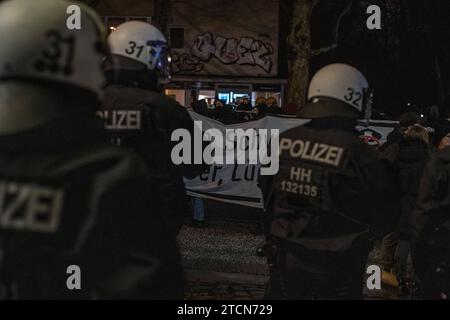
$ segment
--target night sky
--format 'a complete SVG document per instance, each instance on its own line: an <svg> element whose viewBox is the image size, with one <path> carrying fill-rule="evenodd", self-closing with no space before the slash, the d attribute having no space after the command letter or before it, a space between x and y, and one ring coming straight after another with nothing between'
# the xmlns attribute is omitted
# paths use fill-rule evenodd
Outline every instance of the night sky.
<svg viewBox="0 0 450 320"><path fill-rule="evenodd" d="M328 63L337 62L348 62L360 69L367 77L375 92L374 108L385 112L394 118L406 110L414 110L426 113L431 105L438 104L444 117L450 105L449 57L450 53L450 1L442 0L421 1L415 0L378 0L366 1L354 1L351 11L341 20L337 49L313 58L311 69L312 73ZM313 49L330 45L333 41L333 31L339 14L348 2L348 0L341 1L322 1L313 11L312 32ZM366 25L367 14L365 9L371 4L377 4L381 9L382 30L367 30Z"/></svg>

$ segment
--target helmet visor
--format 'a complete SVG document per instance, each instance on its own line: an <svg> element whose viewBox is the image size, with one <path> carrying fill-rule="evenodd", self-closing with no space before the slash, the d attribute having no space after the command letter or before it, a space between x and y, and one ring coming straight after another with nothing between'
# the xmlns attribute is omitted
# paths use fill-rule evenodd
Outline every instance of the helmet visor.
<svg viewBox="0 0 450 320"><path fill-rule="evenodd" d="M152 60L156 62L155 69L158 73L160 83L166 83L170 82L171 78L170 71L170 52L168 44L166 42L158 41L149 41L148 44L150 51L150 56Z"/></svg>
<svg viewBox="0 0 450 320"><path fill-rule="evenodd" d="M163 83L169 83L171 80L171 75L170 70L171 60L170 51L168 47L166 47L166 49L162 51L161 56L158 62L157 67L160 77L160 82Z"/></svg>

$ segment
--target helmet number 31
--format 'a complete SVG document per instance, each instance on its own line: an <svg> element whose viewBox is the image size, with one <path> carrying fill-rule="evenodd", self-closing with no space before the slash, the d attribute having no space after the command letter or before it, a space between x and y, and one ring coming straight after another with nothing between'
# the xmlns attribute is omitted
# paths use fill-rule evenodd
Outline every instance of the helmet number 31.
<svg viewBox="0 0 450 320"><path fill-rule="evenodd" d="M350 87L347 89L348 91L347 95L344 96L344 99L349 102L356 106L359 106L362 99L362 93L358 91L357 91L353 88Z"/></svg>
<svg viewBox="0 0 450 320"><path fill-rule="evenodd" d="M129 55L134 55L134 53L138 59L142 53L144 46L143 45L139 46L137 46L136 42L132 41L130 41L129 44L129 48L124 51ZM137 50L138 50L137 53L135 53L136 51Z"/></svg>
<svg viewBox="0 0 450 320"><path fill-rule="evenodd" d="M75 38L71 36L65 38L57 31L53 30L46 33L46 38L48 41L48 48L42 51L42 57L34 63L36 71L41 72L49 72L55 74L59 73L69 77L73 72L73 61L75 46Z"/></svg>

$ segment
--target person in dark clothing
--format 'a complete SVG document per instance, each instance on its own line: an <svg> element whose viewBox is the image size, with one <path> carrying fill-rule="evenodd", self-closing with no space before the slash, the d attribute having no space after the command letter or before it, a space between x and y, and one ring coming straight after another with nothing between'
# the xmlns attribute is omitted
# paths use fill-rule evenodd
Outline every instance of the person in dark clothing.
<svg viewBox="0 0 450 320"><path fill-rule="evenodd" d="M385 150L384 154L393 164L399 178L401 186L401 215L397 229L383 240L381 254L381 260L383 267L387 270L394 269L401 288L406 290L401 294L407 294L408 289L413 279L407 278L407 261L410 250L410 246L408 234L409 221L416 202L420 182L424 168L430 155L429 136L427 129L417 124L406 129L403 139L397 144L392 144Z"/></svg>
<svg viewBox="0 0 450 320"><path fill-rule="evenodd" d="M432 140L433 142L433 146L439 150L440 150L444 149L447 144L448 144L449 140L447 136L449 132L450 124L449 120L440 120L434 126L433 138Z"/></svg>
<svg viewBox="0 0 450 320"><path fill-rule="evenodd" d="M205 99L201 99L201 100L196 101L193 108L195 112L199 114L204 116L209 117L211 116L211 113L208 107L207 103Z"/></svg>
<svg viewBox="0 0 450 320"><path fill-rule="evenodd" d="M379 149L380 151L384 152L390 145L399 143L403 140L405 131L411 126L418 124L422 124L421 118L419 113L414 112L408 112L401 115L399 119L399 126L395 128L392 132L388 133L387 140Z"/></svg>
<svg viewBox="0 0 450 320"><path fill-rule="evenodd" d="M237 114L232 105L226 104L223 108L223 109L220 113L220 118L218 118L216 119L225 124L234 124L239 122L239 119Z"/></svg>
<svg viewBox="0 0 450 320"><path fill-rule="evenodd" d="M420 184L416 205L411 216L408 233L411 241L411 247L414 268L421 281L422 297L426 299L450 299L450 219L449 215L450 209L450 135L450 126L442 124L435 136L435 143L438 151L433 153L424 170Z"/></svg>
<svg viewBox="0 0 450 320"><path fill-rule="evenodd" d="M239 122L238 117L232 105L227 104L225 105L222 100L217 99L214 101L214 105L213 118L214 119L223 123L224 124L233 124Z"/></svg>
<svg viewBox="0 0 450 320"><path fill-rule="evenodd" d="M264 117L266 115L268 108L266 101L263 97L260 97L256 99L256 103L255 107L257 111L257 116L260 118Z"/></svg>
<svg viewBox="0 0 450 320"><path fill-rule="evenodd" d="M70 2L79 6L83 29L72 31L67 28L67 2L50 0L13 0L0 3L0 36L4 46L0 52L0 65L9 65L10 69L0 68L0 228L0 299L179 299L183 297L183 279L174 237L167 235L167 227L160 217L166 209L161 201L162 191L158 186L159 181L149 173L144 163L135 154L107 143L102 122L94 113L99 108L105 80L102 69L103 56L107 53L106 34L100 19L89 7L77 2ZM66 59L49 60L48 50L54 48L55 40L71 37L74 41L72 65L66 66ZM49 63L57 68L48 69Z"/></svg>
<svg viewBox="0 0 450 320"><path fill-rule="evenodd" d="M267 114L281 114L283 113L282 109L278 106L276 98L272 97L271 97L267 99L267 104L268 106L267 110Z"/></svg>
<svg viewBox="0 0 450 320"><path fill-rule="evenodd" d="M412 209L416 200L418 188L424 167L430 155L429 141L429 137L427 129L419 125L413 125L406 130L402 141L398 144L394 144L385 150L384 155L393 163L394 167L398 173L402 188L402 199L403 197L402 216L399 225L399 233L405 236L407 224L409 220Z"/></svg>
<svg viewBox="0 0 450 320"><path fill-rule="evenodd" d="M236 114L231 105L225 105L222 101L217 99L214 103L214 107L213 116L214 119L221 122L225 124L232 124L237 122L237 119Z"/></svg>
<svg viewBox="0 0 450 320"><path fill-rule="evenodd" d="M275 176L259 176L266 213L265 226L269 243L267 248L271 278L267 294L267 298L310 299L361 299L366 260L371 247L371 239L382 236L394 229L399 211L399 187L390 163L375 150L361 141L355 130L356 121L369 106L367 79L357 70L345 64L332 64L320 70L312 79L309 91L309 102L300 110L299 117L313 119L308 124L288 130L280 135L280 170Z"/></svg>
<svg viewBox="0 0 450 320"><path fill-rule="evenodd" d="M250 121L254 119L255 115L254 111L253 113L253 108L248 97L243 97L241 103L237 106L235 114L234 113L235 119L235 123L238 123Z"/></svg>
<svg viewBox="0 0 450 320"><path fill-rule="evenodd" d="M249 98L245 97L242 100L242 101L238 106L236 110L239 111L246 111L250 112L254 109L253 108L250 102Z"/></svg>
<svg viewBox="0 0 450 320"><path fill-rule="evenodd" d="M185 164L175 165L171 158L171 151L178 142L171 141L171 135L177 129L186 129L194 137L194 123L187 110L172 99L163 95L161 91L162 84L170 78L168 62L168 45L166 40L159 30L150 24L138 21L129 21L118 26L116 30L110 34L108 41L111 48L112 56L110 62L106 67L106 74L108 80L102 114L107 123L106 128L109 135L121 145L132 149L142 156L153 173L160 176L165 193L164 199L170 208L165 217L173 227L174 233L178 232L185 218L192 217L190 202L186 195L183 177L191 179L202 173L206 168L202 165ZM131 43L145 43L139 56L139 50ZM124 115L122 123L118 123L118 114Z"/></svg>
<svg viewBox="0 0 450 320"><path fill-rule="evenodd" d="M225 108L224 104L221 100L217 99L216 99L213 104L214 106L213 117L215 120L219 120L223 117L224 109Z"/></svg>

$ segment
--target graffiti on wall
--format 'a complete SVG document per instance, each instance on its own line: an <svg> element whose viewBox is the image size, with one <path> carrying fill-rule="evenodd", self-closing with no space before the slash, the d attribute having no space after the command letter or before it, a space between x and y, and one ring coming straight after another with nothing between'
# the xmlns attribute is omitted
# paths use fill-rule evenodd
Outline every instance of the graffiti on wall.
<svg viewBox="0 0 450 320"><path fill-rule="evenodd" d="M198 73L204 71L204 66L214 58L222 64L227 65L234 65L232 64L252 66L261 68L264 72L270 74L272 70L274 50L272 45L266 35L262 35L257 39L251 37L231 38L227 38L220 36L214 36L210 31L197 36L194 41L189 53L174 54L173 59L174 73Z"/></svg>

